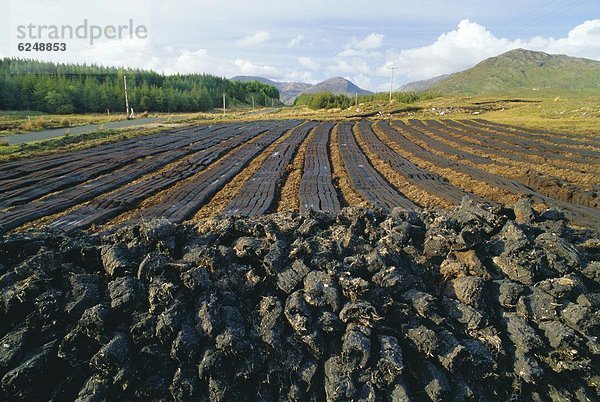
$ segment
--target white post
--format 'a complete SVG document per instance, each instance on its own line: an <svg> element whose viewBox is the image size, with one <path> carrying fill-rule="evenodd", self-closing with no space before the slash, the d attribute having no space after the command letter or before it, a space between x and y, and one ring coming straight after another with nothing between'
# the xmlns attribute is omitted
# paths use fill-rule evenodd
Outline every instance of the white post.
<svg viewBox="0 0 600 402"><path fill-rule="evenodd" d="M391 77L390 86L389 101L391 102L392 100L393 84L394 70L398 68L398 67L391 65L393 66L388 66L387 68L391 70Z"/></svg>
<svg viewBox="0 0 600 402"><path fill-rule="evenodd" d="M129 109L128 96L127 89L126 76L124 74L124 87L126 106L126 115L128 119L130 115Z"/></svg>

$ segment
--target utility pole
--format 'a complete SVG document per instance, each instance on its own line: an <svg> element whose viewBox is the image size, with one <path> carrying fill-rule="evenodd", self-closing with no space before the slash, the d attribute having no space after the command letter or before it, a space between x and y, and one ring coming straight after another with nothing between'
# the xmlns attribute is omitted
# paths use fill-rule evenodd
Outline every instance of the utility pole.
<svg viewBox="0 0 600 402"><path fill-rule="evenodd" d="M355 96L355 107L359 106L358 105L358 94L356 91Z"/></svg>
<svg viewBox="0 0 600 402"><path fill-rule="evenodd" d="M398 69L398 67L397 67L393 65L386 67L391 70L391 76L390 89L389 100L391 103L392 99L393 85L394 74L394 70Z"/></svg>
<svg viewBox="0 0 600 402"><path fill-rule="evenodd" d="M224 92L223 94L223 116L225 116L226 112L226 97Z"/></svg>
<svg viewBox="0 0 600 402"><path fill-rule="evenodd" d="M252 100L252 108L254 111L255 107L255 103L254 96L251 96Z"/></svg>
<svg viewBox="0 0 600 402"><path fill-rule="evenodd" d="M126 115L128 119L130 118L128 98L127 87L126 77L125 74L123 78L124 80L124 87L126 106Z"/></svg>

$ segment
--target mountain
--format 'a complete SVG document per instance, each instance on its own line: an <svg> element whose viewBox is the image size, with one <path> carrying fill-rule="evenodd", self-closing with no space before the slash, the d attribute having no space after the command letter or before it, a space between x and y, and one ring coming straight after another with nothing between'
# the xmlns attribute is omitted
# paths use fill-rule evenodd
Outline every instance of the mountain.
<svg viewBox="0 0 600 402"><path fill-rule="evenodd" d="M334 77L313 85L300 82L279 82L270 80L262 77L250 76L236 76L231 80L244 81L258 81L276 87L280 93L280 100L287 104L292 104L296 97L303 93L308 93L331 92L335 94L344 94L348 95L361 94L371 94L372 92L362 89L350 81L342 77Z"/></svg>
<svg viewBox="0 0 600 402"><path fill-rule="evenodd" d="M288 104L292 103L297 96L314 86L306 83L298 82L278 82L267 79L262 77L252 76L237 76L230 79L244 82L251 81L257 81L269 85L276 87L279 91L280 95L280 100L284 103Z"/></svg>
<svg viewBox="0 0 600 402"><path fill-rule="evenodd" d="M424 80L416 81L408 83L398 88L398 91L405 92L419 92L426 91L430 88L436 84L445 80L451 75L449 74L445 74L428 79Z"/></svg>
<svg viewBox="0 0 600 402"><path fill-rule="evenodd" d="M342 77L334 77L316 84L306 91L304 92L308 93L332 92L336 95L341 94L349 95L360 94L358 95L367 94L372 94L372 92L361 88L356 85L350 81Z"/></svg>
<svg viewBox="0 0 600 402"><path fill-rule="evenodd" d="M427 90L445 93L478 94L499 94L522 93L522 91L534 91L541 96L545 93L552 95L559 93L570 92L600 93L600 62L588 59L572 57L564 55L555 55L522 49L515 49L494 57L489 58L481 62L472 68L449 75L409 84L403 86L403 88L424 88L419 90Z"/></svg>

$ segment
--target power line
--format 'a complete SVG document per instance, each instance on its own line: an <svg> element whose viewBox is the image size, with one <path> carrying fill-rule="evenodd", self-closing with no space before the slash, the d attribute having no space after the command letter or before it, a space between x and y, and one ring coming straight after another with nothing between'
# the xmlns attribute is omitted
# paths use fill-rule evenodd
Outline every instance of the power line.
<svg viewBox="0 0 600 402"><path fill-rule="evenodd" d="M580 6L589 0L571 0L557 8L553 9L548 9L548 3L544 6L536 8L528 13L530 15L535 13L537 16L530 20L517 26L507 33L507 36L513 35L520 32L536 23L543 22L547 21L548 19L565 10L575 8ZM541 9L549 10L545 13L538 14L537 11Z"/></svg>

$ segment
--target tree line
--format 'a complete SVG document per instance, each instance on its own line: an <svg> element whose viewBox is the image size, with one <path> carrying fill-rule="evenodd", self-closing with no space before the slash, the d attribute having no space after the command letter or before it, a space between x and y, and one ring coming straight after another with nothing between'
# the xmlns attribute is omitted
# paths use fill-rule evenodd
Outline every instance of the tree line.
<svg viewBox="0 0 600 402"><path fill-rule="evenodd" d="M169 112L188 112L207 111L222 106L222 94L226 94L228 106L251 105L253 99L256 106L270 106L273 98L279 100L279 93L276 88L259 82L239 82L207 74L186 74L166 75L147 70L44 62L29 60L4 58L0 60L0 110L34 110L57 114L105 112L120 112L125 110L125 100L122 77L126 76L130 106L136 111Z"/></svg>
<svg viewBox="0 0 600 402"><path fill-rule="evenodd" d="M338 108L345 109L353 105L357 99L359 103L363 103L377 101L389 101L389 93L379 93L367 95L359 95L356 99L343 94L336 95L331 92L322 92L324 93L302 94L297 97L294 102L294 106L305 106L313 110ZM425 92L393 92L391 98L397 102L409 104L422 100L433 99L441 96L441 94Z"/></svg>

